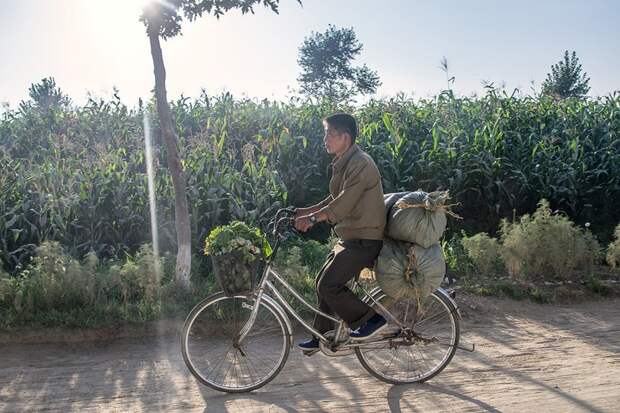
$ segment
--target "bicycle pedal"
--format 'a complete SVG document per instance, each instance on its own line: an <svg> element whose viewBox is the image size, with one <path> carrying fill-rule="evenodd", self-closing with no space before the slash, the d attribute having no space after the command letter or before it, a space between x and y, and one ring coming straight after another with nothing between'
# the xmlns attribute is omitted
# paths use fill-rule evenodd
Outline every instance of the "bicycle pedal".
<svg viewBox="0 0 620 413"><path fill-rule="evenodd" d="M310 357L320 351L319 349L314 349L312 350L302 350L302 354L308 357Z"/></svg>

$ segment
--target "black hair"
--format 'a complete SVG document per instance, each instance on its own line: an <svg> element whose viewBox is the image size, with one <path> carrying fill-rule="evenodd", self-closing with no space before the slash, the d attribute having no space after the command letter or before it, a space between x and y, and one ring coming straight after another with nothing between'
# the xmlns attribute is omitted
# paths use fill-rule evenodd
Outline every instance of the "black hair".
<svg viewBox="0 0 620 413"><path fill-rule="evenodd" d="M352 115L344 113L336 113L324 118L324 121L330 126L341 133L347 132L351 137L351 144L355 143L358 134L357 131L357 124L355 119Z"/></svg>

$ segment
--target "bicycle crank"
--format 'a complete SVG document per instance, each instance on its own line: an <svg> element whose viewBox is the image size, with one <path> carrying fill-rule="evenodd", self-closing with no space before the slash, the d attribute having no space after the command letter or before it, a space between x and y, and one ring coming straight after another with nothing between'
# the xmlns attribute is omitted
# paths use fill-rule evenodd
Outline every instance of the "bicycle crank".
<svg viewBox="0 0 620 413"><path fill-rule="evenodd" d="M354 349L348 346L347 347L348 340L341 342L334 342L335 332L332 330L325 333L324 336L330 340L327 342L321 341L319 344L319 348L322 353L330 357L346 356L354 353Z"/></svg>

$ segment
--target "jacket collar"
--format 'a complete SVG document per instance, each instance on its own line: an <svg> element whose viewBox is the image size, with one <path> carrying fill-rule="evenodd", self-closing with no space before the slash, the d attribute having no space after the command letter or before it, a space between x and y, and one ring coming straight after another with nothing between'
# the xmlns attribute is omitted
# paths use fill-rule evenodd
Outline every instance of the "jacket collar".
<svg viewBox="0 0 620 413"><path fill-rule="evenodd" d="M335 172L336 171L340 171L348 162L353 156L353 155L361 150L357 144L352 144L342 156L333 160L331 164Z"/></svg>

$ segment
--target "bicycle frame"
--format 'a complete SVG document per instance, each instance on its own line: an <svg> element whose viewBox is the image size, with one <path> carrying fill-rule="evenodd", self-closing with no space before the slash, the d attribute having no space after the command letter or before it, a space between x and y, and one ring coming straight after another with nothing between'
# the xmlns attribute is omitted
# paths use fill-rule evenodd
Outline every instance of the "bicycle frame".
<svg viewBox="0 0 620 413"><path fill-rule="evenodd" d="M328 341L327 337L318 331L301 317L281 294L276 285L270 281L271 277L287 290L314 313L329 319L337 324L335 337L339 338L346 322L323 312L305 300L272 266L272 260L270 260L264 270L259 283L256 289L256 299L249 318L245 325L240 331L237 342L240 343L249 332L255 321L262 298L266 291L271 292L276 301L285 309L307 330L323 341ZM406 327L380 303L358 283L354 284L361 289L365 295L371 300L396 324L402 328ZM277 251L277 243L273 256Z"/></svg>

